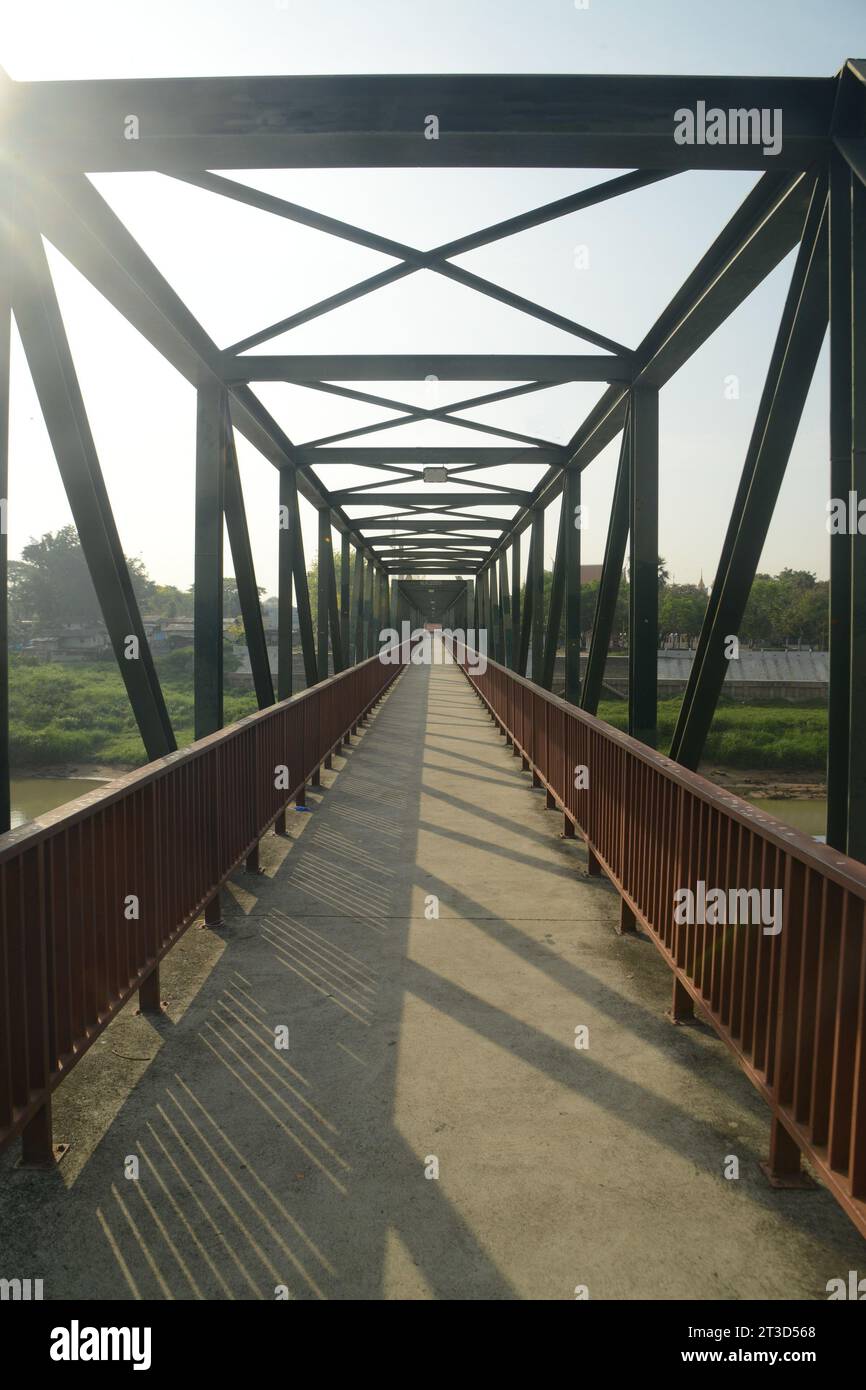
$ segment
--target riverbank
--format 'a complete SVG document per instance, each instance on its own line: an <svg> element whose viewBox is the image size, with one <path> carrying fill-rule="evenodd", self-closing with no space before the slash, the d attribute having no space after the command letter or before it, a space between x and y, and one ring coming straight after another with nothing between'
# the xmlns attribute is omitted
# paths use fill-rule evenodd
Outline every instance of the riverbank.
<svg viewBox="0 0 866 1390"><path fill-rule="evenodd" d="M72 667L49 664L36 666L13 659L10 666L10 757L17 776L112 779L145 763L146 756L119 672L109 663L89 663ZM746 705L723 702L719 705L706 743L704 767L716 769L713 779L743 794L759 794L783 797L821 796L826 756L827 708L775 704ZM192 653L184 648L160 659L156 666L179 748L193 741L194 715ZM668 749L681 704L680 698L658 702L658 748ZM252 689L225 694L225 722L229 724L257 708ZM627 724L627 702L612 699L599 704L599 717L621 729Z"/></svg>
<svg viewBox="0 0 866 1390"><path fill-rule="evenodd" d="M755 769L743 770L703 764L700 769L701 775L736 795L747 799L756 797L779 800L822 800L826 798L826 782L824 776L816 771L800 770L781 771L770 769Z"/></svg>
<svg viewBox="0 0 866 1390"><path fill-rule="evenodd" d="M67 779L102 782L114 780L125 776L142 764L112 764L80 762L41 765L23 765L13 766L11 775L15 779L25 779L44 780Z"/></svg>
<svg viewBox="0 0 866 1390"><path fill-rule="evenodd" d="M770 769L751 769L745 770L703 765L700 770L702 776L737 795L747 798L756 796L781 800L819 800L826 797L826 783L820 774L806 770L794 770L782 772ZM12 774L14 779L52 780L65 779L80 781L106 782L122 777L135 770L135 765L76 762L39 765L25 765L13 767Z"/></svg>

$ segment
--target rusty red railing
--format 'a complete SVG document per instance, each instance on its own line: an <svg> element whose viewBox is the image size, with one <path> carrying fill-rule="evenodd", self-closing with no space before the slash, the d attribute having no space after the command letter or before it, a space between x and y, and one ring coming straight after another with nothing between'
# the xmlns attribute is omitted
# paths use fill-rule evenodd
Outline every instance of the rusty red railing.
<svg viewBox="0 0 866 1390"><path fill-rule="evenodd" d="M491 660L482 672L471 668L472 655L457 651L458 663L503 732L564 815L567 834L576 827L588 844L591 872L601 869L622 895L622 929L641 923L674 973L672 1019L688 1017L695 1004L725 1042L771 1109L773 1120L768 1175L776 1185L800 1185L800 1153L806 1155L860 1231L866 1236L866 867L804 835ZM686 904L678 889L699 893L698 884L723 890L782 890L780 931L765 931L759 922L681 922Z"/></svg>
<svg viewBox="0 0 866 1390"><path fill-rule="evenodd" d="M0 1149L21 1132L24 1162L41 1164L52 1161L51 1093L137 989L144 1007L158 1006L158 963L201 911L216 902L220 886L242 861L256 856L259 838L276 821L281 828L288 804L300 798L322 764L347 739L403 667L373 657L282 703L261 711L0 837Z"/></svg>

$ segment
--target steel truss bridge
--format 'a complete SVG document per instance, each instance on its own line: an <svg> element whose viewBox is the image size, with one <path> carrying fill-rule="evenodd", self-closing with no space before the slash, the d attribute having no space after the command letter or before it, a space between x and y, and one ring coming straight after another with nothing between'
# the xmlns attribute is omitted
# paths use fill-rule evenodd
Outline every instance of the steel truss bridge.
<svg viewBox="0 0 866 1390"><path fill-rule="evenodd" d="M0 497L7 498L9 341L14 316L88 567L149 761L145 768L62 810L10 832L5 532L0 542L0 959L0 1141L22 1137L25 1163L52 1163L52 1093L136 990L144 1011L160 1009L160 961L197 916L219 925L229 876L258 865L260 843L319 782L383 697L410 691L413 672L378 660L378 633L405 620L486 629L491 662L465 678L566 829L586 841L589 874L607 877L621 896L620 930L649 934L673 974L675 1019L700 1012L728 1046L771 1110L770 1178L796 1183L803 1154L862 1233L866 1234L866 750L857 716L866 686L866 535L832 536L827 846L819 845L701 779L696 772L725 677L725 636L738 632L828 324L830 344L830 497L866 493L866 62L850 59L834 77L356 76L1 83L2 277L0 281ZM195 745L179 751L129 576L42 240L47 239L198 392L195 468ZM793 250L797 251L692 670L668 756L657 753L659 390ZM755 185L639 343L628 345L459 266L463 254L692 170L755 170ZM394 259L389 268L227 346L214 343L88 178L88 173L150 170ZM624 171L586 189L430 249L406 244L255 189L220 170L364 168L600 168ZM253 349L424 269L572 336L573 354L264 354ZM239 432L279 474L279 658L273 681L234 443ZM581 680L580 529L573 525L584 470L617 438L620 452L591 645ZM565 445L466 418L465 411L572 382L600 382L605 390ZM289 438L255 393L259 382L287 382L397 413L385 422L299 442ZM734 923L677 924L671 909L676 885L699 882L785 890L785 923L777 936ZM228 533L259 713L223 727L223 522ZM776 156L753 144L677 144L673 112L701 103L724 111L781 110L785 137ZM619 734L596 717L621 573L630 563L629 735ZM365 382L418 382L489 382L485 393L427 408L365 390ZM478 447L400 447L399 428L429 419L477 432ZM318 597L312 610L298 505L303 498L318 511ZM562 498L550 603L543 596L545 511ZM307 689L292 690L292 607L296 605ZM351 463L371 470L363 483L332 489L328 469ZM531 486L489 480L504 465L544 469ZM561 628L565 627L565 699L550 693ZM118 915L132 883L143 907L133 927ZM444 113L438 140L425 138L426 112ZM590 789L574 786L577 764L593 769ZM140 660L123 659L129 635L138 637Z"/></svg>

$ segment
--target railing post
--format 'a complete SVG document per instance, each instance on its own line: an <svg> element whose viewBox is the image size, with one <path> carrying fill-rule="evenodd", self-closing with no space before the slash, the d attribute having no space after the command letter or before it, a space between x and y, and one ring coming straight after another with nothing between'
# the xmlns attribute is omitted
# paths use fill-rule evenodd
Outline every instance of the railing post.
<svg viewBox="0 0 866 1390"><path fill-rule="evenodd" d="M206 928L215 929L223 926L223 922L221 908L221 894L218 889L205 906L204 924Z"/></svg>
<svg viewBox="0 0 866 1390"><path fill-rule="evenodd" d="M19 1166L23 1168L52 1169L69 1148L68 1144L53 1145L52 1100L49 1094L34 1115L21 1132L22 1146Z"/></svg>
<svg viewBox="0 0 866 1390"><path fill-rule="evenodd" d="M694 1002L691 995L675 973L673 979L672 1000L670 1009L667 1014L668 1019L675 1024L680 1024L694 1019Z"/></svg>
<svg viewBox="0 0 866 1390"><path fill-rule="evenodd" d="M620 918L617 932L621 935L633 933L636 931L636 921L634 913L624 898L621 898L620 907Z"/></svg>
<svg viewBox="0 0 866 1390"><path fill-rule="evenodd" d="M163 1012L161 996L160 979L160 968L158 963L140 986L138 993L139 1012L143 1014L158 1014Z"/></svg>
<svg viewBox="0 0 866 1390"><path fill-rule="evenodd" d="M772 1120L768 1161L761 1162L760 1166L771 1187L779 1189L790 1189L811 1190L816 1186L813 1180L801 1167L801 1151L778 1117L774 1115Z"/></svg>

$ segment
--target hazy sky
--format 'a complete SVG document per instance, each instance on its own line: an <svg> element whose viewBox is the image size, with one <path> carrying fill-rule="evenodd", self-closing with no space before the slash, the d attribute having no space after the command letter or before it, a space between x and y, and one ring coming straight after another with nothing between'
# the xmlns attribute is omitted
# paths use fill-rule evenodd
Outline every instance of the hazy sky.
<svg viewBox="0 0 866 1390"><path fill-rule="evenodd" d="M727 0L590 0L586 10L569 0L365 0L154 0L135 8L100 0L44 0L36 7L0 0L0 63L15 80L288 73L411 72L740 73L830 75L849 57L866 55L866 4L861 0ZM627 344L634 346L755 181L753 173L689 173L458 259L458 263ZM143 559L153 578L186 586L193 577L195 391L49 246L49 253L91 423L124 548ZM93 181L221 347L388 265L389 259L154 174L96 175ZM791 269L790 257L666 387L661 396L660 547L676 580L713 576ZM622 171L330 170L234 174L259 187L424 249ZM593 350L570 336L423 271L263 346L261 352L579 352ZM787 564L827 574L827 361L824 350L760 568L774 572ZM22 352L13 351L9 552L71 520ZM258 387L265 403L296 444L386 417L389 412L284 385ZM565 442L603 388L575 384L471 413L472 418ZM242 439L237 440L259 582L275 589L277 472ZM602 559L616 455L613 445L584 473L584 562ZM421 423L385 433L382 444L496 443L446 424ZM381 383L364 389L424 404L424 385ZM438 404L482 392L484 384L442 384ZM360 480L359 472L330 467L325 481L332 487ZM547 557L555 544L556 507L547 514ZM314 554L314 514L305 508L305 542ZM530 486L539 471L510 469L518 485ZM726 399L725 380L739 380L739 400ZM586 247L589 265L576 268L577 247Z"/></svg>

